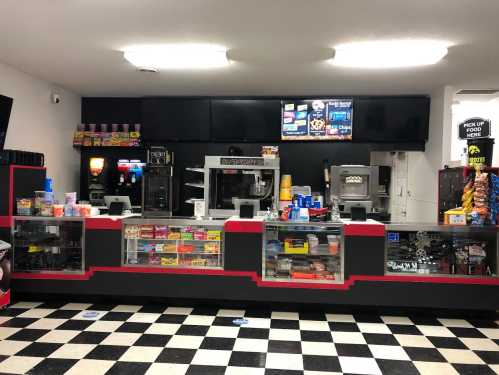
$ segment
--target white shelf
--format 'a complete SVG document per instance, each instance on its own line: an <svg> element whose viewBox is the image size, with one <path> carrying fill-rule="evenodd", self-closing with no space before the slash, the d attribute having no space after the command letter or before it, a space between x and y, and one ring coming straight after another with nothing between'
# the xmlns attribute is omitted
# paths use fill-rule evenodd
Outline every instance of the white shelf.
<svg viewBox="0 0 499 375"><path fill-rule="evenodd" d="M183 185L188 186L198 188L204 189L204 183L198 182L197 183L193 182L188 182Z"/></svg>
<svg viewBox="0 0 499 375"><path fill-rule="evenodd" d="M185 169L185 170L193 172L202 173L204 173L204 169L202 168L196 168L188 167L186 168Z"/></svg>

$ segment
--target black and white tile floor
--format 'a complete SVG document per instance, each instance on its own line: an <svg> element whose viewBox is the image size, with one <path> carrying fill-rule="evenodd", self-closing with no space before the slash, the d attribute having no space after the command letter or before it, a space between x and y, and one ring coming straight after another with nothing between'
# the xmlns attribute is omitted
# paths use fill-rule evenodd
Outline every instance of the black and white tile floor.
<svg viewBox="0 0 499 375"><path fill-rule="evenodd" d="M110 305L71 303L45 303L19 302L0 312L0 373L91 375L111 374L210 375L286 375L367 374L434 375L457 374L499 374L499 324L491 320L471 320L402 316L355 315L316 313L176 307L153 305ZM237 327L232 321L238 318L246 318L248 323Z"/></svg>

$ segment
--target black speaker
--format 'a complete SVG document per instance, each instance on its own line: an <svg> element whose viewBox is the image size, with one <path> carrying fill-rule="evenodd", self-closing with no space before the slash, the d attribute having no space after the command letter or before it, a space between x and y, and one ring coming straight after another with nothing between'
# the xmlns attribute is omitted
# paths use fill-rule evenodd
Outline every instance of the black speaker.
<svg viewBox="0 0 499 375"><path fill-rule="evenodd" d="M254 205L249 205L241 204L240 206L240 210L239 217L242 218L253 218L254 216Z"/></svg>

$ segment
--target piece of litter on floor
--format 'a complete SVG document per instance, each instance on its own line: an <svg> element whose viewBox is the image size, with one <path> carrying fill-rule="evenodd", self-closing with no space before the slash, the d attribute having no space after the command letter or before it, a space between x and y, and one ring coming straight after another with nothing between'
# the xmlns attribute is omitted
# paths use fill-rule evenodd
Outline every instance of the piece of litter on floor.
<svg viewBox="0 0 499 375"><path fill-rule="evenodd" d="M234 319L233 322L233 324L238 325L248 324L248 320L246 319Z"/></svg>
<svg viewBox="0 0 499 375"><path fill-rule="evenodd" d="M89 311L85 312L82 316L85 318L93 318L98 316L99 314L99 312L95 311Z"/></svg>

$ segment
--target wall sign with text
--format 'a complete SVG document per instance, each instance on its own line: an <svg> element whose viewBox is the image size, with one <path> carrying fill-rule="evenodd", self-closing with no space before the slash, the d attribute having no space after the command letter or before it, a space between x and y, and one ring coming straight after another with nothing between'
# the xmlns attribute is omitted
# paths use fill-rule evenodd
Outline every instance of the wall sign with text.
<svg viewBox="0 0 499 375"><path fill-rule="evenodd" d="M478 117L474 117L464 121L459 124L459 139L469 139L486 138L490 136L491 132L491 121L489 120Z"/></svg>

